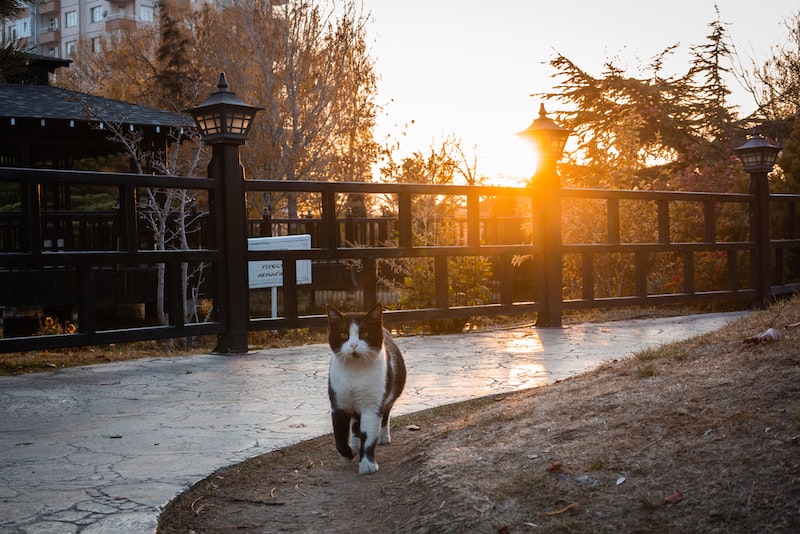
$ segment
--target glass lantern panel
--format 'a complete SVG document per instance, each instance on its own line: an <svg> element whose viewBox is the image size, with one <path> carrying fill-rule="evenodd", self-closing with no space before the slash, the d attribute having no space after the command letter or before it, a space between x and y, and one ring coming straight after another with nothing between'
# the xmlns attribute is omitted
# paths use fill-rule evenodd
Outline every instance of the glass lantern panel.
<svg viewBox="0 0 800 534"><path fill-rule="evenodd" d="M237 134L245 134L249 123L249 118L246 113L240 112L233 112L228 118L228 128L230 133Z"/></svg>
<svg viewBox="0 0 800 534"><path fill-rule="evenodd" d="M213 113L211 114L198 116L196 120L200 128L204 135L211 135L220 133L222 128L222 116L218 113Z"/></svg>

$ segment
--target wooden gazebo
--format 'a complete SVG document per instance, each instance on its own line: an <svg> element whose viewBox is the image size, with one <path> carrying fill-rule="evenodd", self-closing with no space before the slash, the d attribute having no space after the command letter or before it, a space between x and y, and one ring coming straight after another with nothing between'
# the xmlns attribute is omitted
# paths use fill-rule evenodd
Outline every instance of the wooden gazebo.
<svg viewBox="0 0 800 534"><path fill-rule="evenodd" d="M28 60L27 71L12 77L0 85L0 166L71 169L79 159L124 153L126 148L109 134L108 126L113 125L142 133L141 149L152 153L165 151L175 130L194 126L191 116L156 109L55 87L49 84L49 75L59 68L69 66L70 60L31 55Z"/></svg>

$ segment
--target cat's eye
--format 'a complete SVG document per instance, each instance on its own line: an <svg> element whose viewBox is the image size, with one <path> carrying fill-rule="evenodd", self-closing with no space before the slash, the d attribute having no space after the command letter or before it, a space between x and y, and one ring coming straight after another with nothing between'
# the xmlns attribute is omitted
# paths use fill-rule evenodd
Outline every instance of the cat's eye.
<svg viewBox="0 0 800 534"><path fill-rule="evenodd" d="M339 335L340 339L344 341L346 341L349 337L348 333L342 332Z"/></svg>

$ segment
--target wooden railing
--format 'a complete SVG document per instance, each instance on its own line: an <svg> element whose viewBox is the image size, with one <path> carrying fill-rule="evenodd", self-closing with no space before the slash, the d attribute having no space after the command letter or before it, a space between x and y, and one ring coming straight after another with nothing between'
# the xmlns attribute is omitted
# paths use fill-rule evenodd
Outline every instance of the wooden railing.
<svg viewBox="0 0 800 534"><path fill-rule="evenodd" d="M12 168L0 168L0 183L6 196L17 200L18 209L4 209L0 258L0 303L6 317L13 307L22 306L66 310L66 316L77 323L77 333L42 336L23 336L0 339L0 352L6 352L218 334L225 331L225 324L215 320L188 324L183 320L186 301L183 297L181 265L205 263L217 267L222 259L213 239L207 240L203 247L187 250L147 250L140 248L139 235L140 224L136 193L142 188L203 190L208 198L215 195L217 183L212 179ZM58 218L58 212L43 210L42 187L68 187L77 185L115 187L120 205L113 218L113 244L104 236L92 242L89 236L99 228L108 230L109 214L99 214L92 225L88 214ZM163 266L165 272L167 324L138 325L126 328L97 327L104 314L97 307L105 304L154 301L153 284L142 284L139 290L135 286L143 270L153 270ZM113 287L101 282L110 279L114 281ZM109 286L117 291L109 295Z"/></svg>
<svg viewBox="0 0 800 534"><path fill-rule="evenodd" d="M378 302L381 264L403 258L428 261L434 283L431 302L411 309L392 309L386 313L386 321L423 321L485 315L539 313L541 326L559 326L564 310L728 299L758 305L773 297L797 291L800 250L797 207L800 195L715 194L707 193L556 189L559 218L545 222L541 191L531 188L441 185L243 180L239 199L228 197L222 209L222 178L166 177L0 168L0 185L18 191L19 208L3 212L0 225L0 306L12 308L19 281L42 286L33 305L48 306L48 296L60 295L55 304L70 310L77 323L77 334L0 338L0 352L215 334L324 326L321 304L310 309L299 306L308 288L296 284L296 260L357 265L360 308ZM141 209L136 200L141 188L202 190L209 210L203 239L191 250L144 250L140 244ZM129 279L108 273L157 268L165 265L165 295L169 324L109 328L100 323L97 308L109 296L100 294L96 285L103 279L125 287ZM53 247L47 228L60 214L41 210L41 185L110 185L118 190L119 208L111 215L64 216L74 238L70 246ZM449 295L451 258L485 257L491 259L496 299L464 305ZM246 195L266 193L301 197L314 208L311 217L242 221L242 231L229 232L227 226L238 217L231 206L244 210ZM284 284L279 290L279 306L266 315L253 312L251 291L232 288L232 281L246 279L247 261L281 261ZM309 250L253 251L233 254L230 243L245 239L248 227L261 234L311 233L313 246ZM208 264L208 281L199 289L215 310L207 322L186 323L187 290L180 275L183 264ZM392 214L373 218L348 216L344 199L353 194L382 201ZM450 198L455 209L448 217L423 219L419 200ZM620 281L615 291L601 285L600 271L611 265L618 265ZM723 281L710 286L700 275L709 256L725 271L713 274ZM85 230L113 234L114 249L95 248ZM420 237L420 228L445 221L452 231ZM153 293L139 294L127 287L125 302L154 302ZM523 270L532 287L522 295L515 290L515 276ZM517 214L496 206L511 204L525 207ZM69 286L68 292L46 287L53 281ZM696 219L692 232L687 221ZM668 271L671 280L660 280Z"/></svg>

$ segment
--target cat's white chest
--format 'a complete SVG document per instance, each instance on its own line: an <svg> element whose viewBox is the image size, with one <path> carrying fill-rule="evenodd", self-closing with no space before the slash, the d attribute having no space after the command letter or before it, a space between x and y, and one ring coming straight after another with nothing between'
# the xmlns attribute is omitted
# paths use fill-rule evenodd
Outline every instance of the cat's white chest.
<svg viewBox="0 0 800 534"><path fill-rule="evenodd" d="M343 362L333 357L330 368L330 385L336 396L337 407L348 411L359 412L376 409L381 403L385 388L386 364L385 358L378 358L374 361L368 363L364 362Z"/></svg>

